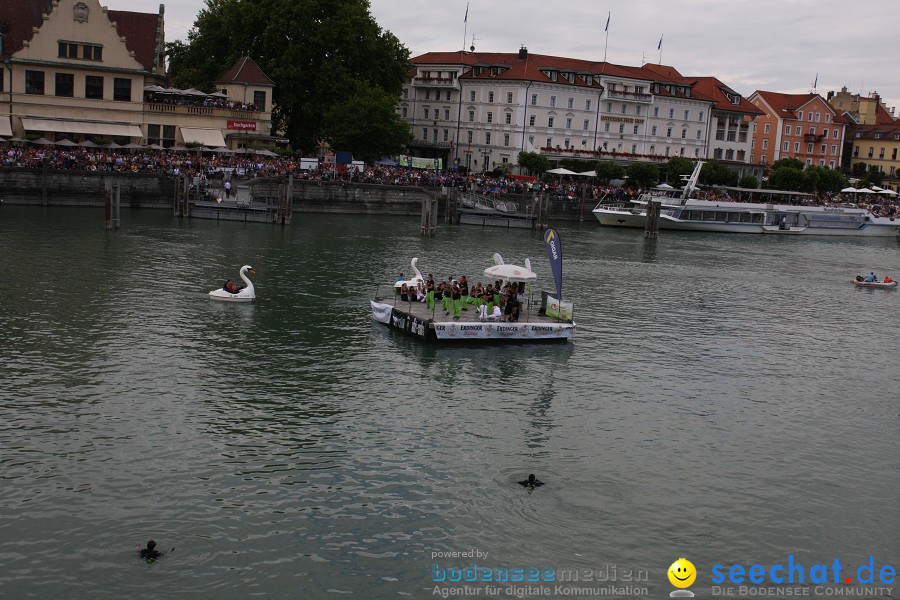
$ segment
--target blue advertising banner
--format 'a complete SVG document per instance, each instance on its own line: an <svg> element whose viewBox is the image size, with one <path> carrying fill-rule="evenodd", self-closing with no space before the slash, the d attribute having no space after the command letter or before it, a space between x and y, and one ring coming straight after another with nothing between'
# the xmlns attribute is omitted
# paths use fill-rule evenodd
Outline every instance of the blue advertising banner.
<svg viewBox="0 0 900 600"><path fill-rule="evenodd" d="M545 231L543 235L548 254L556 288L557 300L562 300L562 263L561 244L557 230L550 228Z"/></svg>

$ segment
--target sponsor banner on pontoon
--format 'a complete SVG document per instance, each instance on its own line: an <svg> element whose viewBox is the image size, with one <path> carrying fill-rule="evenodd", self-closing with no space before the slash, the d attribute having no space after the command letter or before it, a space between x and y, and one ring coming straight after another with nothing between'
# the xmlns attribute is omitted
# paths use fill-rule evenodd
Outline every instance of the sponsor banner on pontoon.
<svg viewBox="0 0 900 600"><path fill-rule="evenodd" d="M573 316L573 303L561 302L556 298L548 295L547 299L546 316L553 318L558 318L566 320L572 320Z"/></svg>
<svg viewBox="0 0 900 600"><path fill-rule="evenodd" d="M399 329L411 334L424 338L427 336L428 328L428 321L416 317L393 308L390 318L389 326Z"/></svg>
<svg viewBox="0 0 900 600"><path fill-rule="evenodd" d="M506 340L513 340L569 338L574 335L574 326L569 324L504 323L435 323L435 333L438 340L446 340L489 339Z"/></svg>
<svg viewBox="0 0 900 600"><path fill-rule="evenodd" d="M390 324L392 309L394 308L390 305L371 301L373 319L384 324Z"/></svg>
<svg viewBox="0 0 900 600"><path fill-rule="evenodd" d="M561 243L558 232L552 228L548 228L544 233L544 239L554 279L557 294L557 298L562 298L562 256Z"/></svg>

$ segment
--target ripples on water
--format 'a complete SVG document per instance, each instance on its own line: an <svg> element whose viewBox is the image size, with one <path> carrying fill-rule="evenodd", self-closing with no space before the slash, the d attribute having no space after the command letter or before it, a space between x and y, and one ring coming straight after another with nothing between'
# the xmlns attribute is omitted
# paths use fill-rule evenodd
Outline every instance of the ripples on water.
<svg viewBox="0 0 900 600"><path fill-rule="evenodd" d="M530 257L546 288L551 286L542 240L534 233L443 227L434 239L420 239L414 219L301 215L292 228L201 222L182 223L160 212L127 212L120 231L105 233L98 211L3 207L0 234L8 285L0 298L4 392L0 401L0 587L8 597L316 597L351 594L361 597L430 596L431 551L479 549L491 553L482 566L621 567L649 569L653 594L667 593L664 571L676 557L686 555L705 573L714 562L777 563L792 553L806 560L891 561L897 549L896 315L900 294L854 288L847 280L860 271L897 269L895 240L832 240L668 233L651 243L635 232L602 229L592 223L562 228L567 297L574 300L580 332L574 345L441 348L421 344L371 323L367 304L377 282L390 282L417 255L424 273L466 275L474 282L497 250L513 263ZM256 267L259 301L250 306L213 304L205 296L246 262ZM135 559L134 547L152 537L175 553L151 566ZM516 483L531 471L548 484L529 495Z"/></svg>

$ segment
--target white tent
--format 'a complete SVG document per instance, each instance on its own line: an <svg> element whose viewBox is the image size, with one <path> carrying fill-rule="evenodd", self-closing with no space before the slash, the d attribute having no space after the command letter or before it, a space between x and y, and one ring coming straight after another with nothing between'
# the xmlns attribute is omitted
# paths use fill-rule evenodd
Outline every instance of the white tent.
<svg viewBox="0 0 900 600"><path fill-rule="evenodd" d="M852 187L848 187L841 190L841 193L856 193L858 190L855 188L851 186Z"/></svg>
<svg viewBox="0 0 900 600"><path fill-rule="evenodd" d="M591 170L589 171L588 171L576 173L576 175L590 177L596 177L597 175L596 171L592 170Z"/></svg>
<svg viewBox="0 0 900 600"><path fill-rule="evenodd" d="M563 168L552 169L546 172L550 174L565 175L576 175L576 173L570 170Z"/></svg>
<svg viewBox="0 0 900 600"><path fill-rule="evenodd" d="M880 195L898 196L897 192L895 192L891 190L885 189L881 189L878 193Z"/></svg>
<svg viewBox="0 0 900 600"><path fill-rule="evenodd" d="M861 188L857 190L857 194L858 193L870 194L877 193L872 190L867 188Z"/></svg>

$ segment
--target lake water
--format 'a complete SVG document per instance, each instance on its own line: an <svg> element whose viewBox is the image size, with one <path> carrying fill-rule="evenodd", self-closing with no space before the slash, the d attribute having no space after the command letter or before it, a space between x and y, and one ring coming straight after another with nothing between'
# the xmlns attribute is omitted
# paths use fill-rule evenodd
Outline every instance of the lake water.
<svg viewBox="0 0 900 600"><path fill-rule="evenodd" d="M430 598L454 586L432 580L446 568L610 570L615 584L647 589L637 597L665 598L672 589L665 572L682 555L697 565L696 594L710 598L713 565L798 563L831 565L836 557L851 575L873 555L875 568L898 562L898 374L900 293L856 288L848 280L863 272L900 277L900 246L896 240L821 239L662 232L658 241L645 241L640 231L606 229L593 222L559 225L564 259L564 296L575 303L577 339L571 344L467 347L430 346L371 322L368 303L378 283L391 283L416 255L421 269L439 278L464 274L476 282L496 251L517 264L529 256L545 290L553 287L540 233L443 225L433 239L418 236L418 219L300 214L291 227L179 220L162 211L125 211L120 231L104 232L102 210L6 206L0 209L0 247L6 283L0 296L0 592L3 598ZM250 306L210 303L206 293L236 275L241 264L253 264L258 300ZM150 566L137 558L136 546L152 538L171 553ZM531 472L546 483L531 493L516 483ZM564 597L552 587L550 593L518 589L518 597ZM476 550L486 558L436 555ZM628 584L628 571L648 580Z"/></svg>

